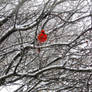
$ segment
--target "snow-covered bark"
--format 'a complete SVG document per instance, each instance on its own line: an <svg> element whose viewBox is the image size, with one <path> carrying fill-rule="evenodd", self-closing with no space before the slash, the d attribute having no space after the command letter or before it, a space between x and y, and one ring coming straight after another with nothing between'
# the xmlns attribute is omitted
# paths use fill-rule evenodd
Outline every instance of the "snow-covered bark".
<svg viewBox="0 0 92 92"><path fill-rule="evenodd" d="M0 7L0 84L1 86L6 85L4 86L12 85L15 83L19 84L19 86L15 92L38 92L43 91L52 90L56 92L90 92L91 89L92 91L92 80L91 76L92 68L92 51L91 37L92 27L92 15L91 11L92 11L91 3L92 1L86 0L33 0L1 0ZM44 29L46 33L48 38L46 42L43 44L38 45L37 36L42 29ZM41 50L39 54L37 50L39 47Z"/></svg>

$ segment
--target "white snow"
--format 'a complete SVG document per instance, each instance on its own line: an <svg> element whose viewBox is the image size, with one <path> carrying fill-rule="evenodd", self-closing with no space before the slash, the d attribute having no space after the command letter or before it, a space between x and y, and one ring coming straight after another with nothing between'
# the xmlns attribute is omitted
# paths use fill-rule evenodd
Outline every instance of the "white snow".
<svg viewBox="0 0 92 92"><path fill-rule="evenodd" d="M13 85L9 86L5 87L7 86L1 86L0 88L0 92L12 92L18 88L20 86L18 85Z"/></svg>

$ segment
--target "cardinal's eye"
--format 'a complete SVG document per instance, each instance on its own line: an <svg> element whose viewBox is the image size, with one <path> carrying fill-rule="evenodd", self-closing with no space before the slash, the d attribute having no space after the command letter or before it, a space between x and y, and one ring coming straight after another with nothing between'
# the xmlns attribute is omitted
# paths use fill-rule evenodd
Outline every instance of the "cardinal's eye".
<svg viewBox="0 0 92 92"><path fill-rule="evenodd" d="M44 32L41 33L46 34Z"/></svg>

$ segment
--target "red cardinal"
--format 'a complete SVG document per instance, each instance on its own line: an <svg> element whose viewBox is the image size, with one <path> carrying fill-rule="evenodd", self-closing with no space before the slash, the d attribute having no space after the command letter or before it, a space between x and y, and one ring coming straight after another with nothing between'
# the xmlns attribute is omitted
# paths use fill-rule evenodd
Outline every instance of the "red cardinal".
<svg viewBox="0 0 92 92"><path fill-rule="evenodd" d="M47 35L44 30L40 30L42 31L38 34L38 38L37 39L39 43L44 43L47 39Z"/></svg>
<svg viewBox="0 0 92 92"><path fill-rule="evenodd" d="M47 35L44 30L43 28L40 33L38 35L37 39L39 43L39 44L43 43L47 41ZM38 52L40 52L40 48L39 47Z"/></svg>

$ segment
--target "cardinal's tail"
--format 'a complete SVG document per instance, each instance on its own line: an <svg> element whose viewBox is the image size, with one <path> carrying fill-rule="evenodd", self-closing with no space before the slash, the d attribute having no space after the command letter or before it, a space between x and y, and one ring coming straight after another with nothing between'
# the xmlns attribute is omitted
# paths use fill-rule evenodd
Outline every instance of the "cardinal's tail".
<svg viewBox="0 0 92 92"><path fill-rule="evenodd" d="M40 53L40 48L36 49L38 50L38 53Z"/></svg>

